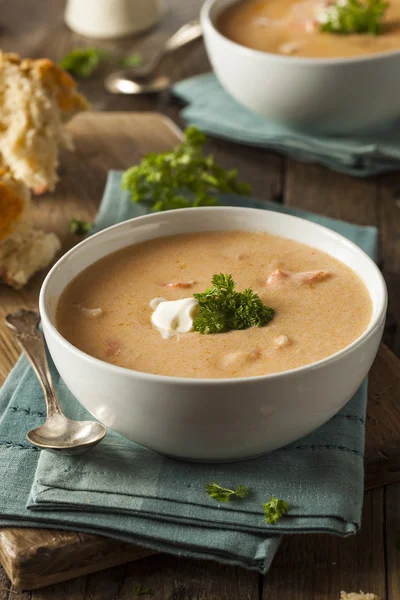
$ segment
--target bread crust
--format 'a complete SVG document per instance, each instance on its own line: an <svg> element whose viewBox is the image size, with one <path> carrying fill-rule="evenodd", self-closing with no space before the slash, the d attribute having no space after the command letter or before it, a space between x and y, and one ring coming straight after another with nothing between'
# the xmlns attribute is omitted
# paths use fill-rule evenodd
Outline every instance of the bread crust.
<svg viewBox="0 0 400 600"><path fill-rule="evenodd" d="M0 281L16 289L21 289L36 272L46 267L51 262L61 246L60 242L54 233L46 233L33 227L29 219L30 191L23 183L15 180L7 169L0 169Z"/></svg>
<svg viewBox="0 0 400 600"><path fill-rule="evenodd" d="M84 97L77 92L77 85L74 79L49 59L23 59L15 54L5 54L0 51L0 137L0 158L16 178L38 193L48 190L53 190L56 185L59 147L73 148L72 141L64 126L74 115L90 108Z"/></svg>

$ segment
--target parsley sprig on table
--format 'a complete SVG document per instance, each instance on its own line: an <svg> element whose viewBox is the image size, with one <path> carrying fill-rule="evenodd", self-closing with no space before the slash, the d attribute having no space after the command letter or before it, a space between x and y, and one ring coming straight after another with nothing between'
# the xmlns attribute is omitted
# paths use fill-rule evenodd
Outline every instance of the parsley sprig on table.
<svg viewBox="0 0 400 600"><path fill-rule="evenodd" d="M288 512L288 504L287 502L276 497L271 497L269 501L263 504L264 514L264 519L267 524L273 524L285 514Z"/></svg>
<svg viewBox="0 0 400 600"><path fill-rule="evenodd" d="M383 0L338 0L334 4L324 9L319 18L321 31L342 34L354 34L367 33L371 35L376 35L382 32L382 19L389 4Z"/></svg>
<svg viewBox="0 0 400 600"><path fill-rule="evenodd" d="M132 167L124 172L122 180L122 189L129 191L134 202L142 202L150 204L153 211L159 211L198 206L209 206L217 204L216 193L235 193L245 195L250 194L250 186L238 181L236 169L226 170L216 164L212 155L204 156L202 150L207 137L195 127L189 127L185 132L185 140L172 151L148 154L139 165Z"/></svg>
<svg viewBox="0 0 400 600"><path fill-rule="evenodd" d="M72 75L79 77L89 77L105 60L109 58L110 53L104 50L93 48L76 48L64 56L59 63L60 67Z"/></svg>
<svg viewBox="0 0 400 600"><path fill-rule="evenodd" d="M234 490L222 487L214 481L212 484L206 484L205 487L208 495L213 499L220 502L228 502L232 498L239 498L241 499L247 497L249 494L249 490L245 485L240 485Z"/></svg>
<svg viewBox="0 0 400 600"><path fill-rule="evenodd" d="M133 68L141 65L142 57L140 53L136 53L117 59L111 55L108 51L91 47L89 48L76 48L64 56L59 63L60 67L72 75L77 77L86 78L94 74L97 69L106 62L114 63L127 68Z"/></svg>
<svg viewBox="0 0 400 600"><path fill-rule="evenodd" d="M135 596L142 596L147 595L152 596L154 595L154 591L150 588L148 588L140 584L136 584L134 587L134 592Z"/></svg>
<svg viewBox="0 0 400 600"><path fill-rule="evenodd" d="M69 222L69 231L77 235L84 235L89 232L92 227L92 223L88 221L76 219L77 218L71 218Z"/></svg>
<svg viewBox="0 0 400 600"><path fill-rule="evenodd" d="M221 333L233 330L242 330L253 326L260 327L264 326L272 320L274 313L273 309L264 305L258 295L249 288L240 293L235 290L236 285L231 274L221 274L213 275L212 282L212 287L201 293L195 293L194 297L199 301L199 312L193 323L194 330L204 334Z"/></svg>

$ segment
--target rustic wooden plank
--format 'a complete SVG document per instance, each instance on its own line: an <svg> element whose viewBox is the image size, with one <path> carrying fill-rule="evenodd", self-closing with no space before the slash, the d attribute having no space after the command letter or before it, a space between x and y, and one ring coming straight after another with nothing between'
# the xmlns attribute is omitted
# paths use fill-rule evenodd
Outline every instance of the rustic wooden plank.
<svg viewBox="0 0 400 600"><path fill-rule="evenodd" d="M342 539L329 535L309 535L287 536L278 552L271 569L264 579L263 600L339 600L341 590L372 592L384 600L386 596L383 524L383 488L366 493L364 505L362 527L356 536ZM392 596L394 600L400 596Z"/></svg>
<svg viewBox="0 0 400 600"><path fill-rule="evenodd" d="M365 460L366 467L365 478L365 487L368 489L388 483L400 480L400 360L386 347L382 345L370 373L369 380L369 396L366 429L366 437Z"/></svg>
<svg viewBox="0 0 400 600"><path fill-rule="evenodd" d="M143 561L128 565L125 579L120 591L120 598L128 600L131 596L134 585L140 584L150 588L155 592L152 600L259 600L259 577L257 573L208 561L191 560L165 555L151 557ZM101 596L92 598L94 600L101 600Z"/></svg>
<svg viewBox="0 0 400 600"><path fill-rule="evenodd" d="M388 591L387 600L397 600L400 596L400 513L399 509L400 503L400 482L386 487L386 509L385 514L386 520L385 524L386 540L386 546L388 569Z"/></svg>
<svg viewBox="0 0 400 600"><path fill-rule="evenodd" d="M379 191L379 201L378 205L380 226L380 230L381 252L385 271L394 274L400 275L400 205L399 201L400 185L400 173L395 173L386 176L382 179Z"/></svg>
<svg viewBox="0 0 400 600"><path fill-rule="evenodd" d="M324 167L317 165L307 165L288 158L285 185L285 203L328 216L363 225L377 225L377 207L378 181L374 179L358 179L331 171Z"/></svg>
<svg viewBox="0 0 400 600"><path fill-rule="evenodd" d="M50 586L31 592L29 600L87 600L88 598L85 591L86 587L86 577L80 577L80 578L65 582L61 585L54 586ZM102 597L107 598L107 595ZM8 599L12 600L12 598Z"/></svg>
<svg viewBox="0 0 400 600"><path fill-rule="evenodd" d="M115 568L107 569L96 574L88 575L86 579L85 600L102 600L102 598L123 600L124 596L122 590L126 576L128 566L126 564ZM131 599L135 597L132 585L130 592ZM128 594L126 598L130 598Z"/></svg>
<svg viewBox="0 0 400 600"><path fill-rule="evenodd" d="M394 352L400 356L400 200L400 175L397 173L392 173L382 178L379 197L379 217L381 226L380 230L381 236L381 251L384 268L385 278L388 286L389 296L389 302L385 341L390 344Z"/></svg>
<svg viewBox="0 0 400 600"><path fill-rule="evenodd" d="M0 600L8 600L9 596L9 592L11 588L12 585L9 579L4 571L0 567Z"/></svg>

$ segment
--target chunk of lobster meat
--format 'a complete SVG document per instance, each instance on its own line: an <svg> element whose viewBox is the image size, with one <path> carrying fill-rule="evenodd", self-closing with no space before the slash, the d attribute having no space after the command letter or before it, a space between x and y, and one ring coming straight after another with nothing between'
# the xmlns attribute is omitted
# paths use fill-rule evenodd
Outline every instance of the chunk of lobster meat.
<svg viewBox="0 0 400 600"><path fill-rule="evenodd" d="M193 284L194 286L196 282L194 281L191 281L187 282L171 282L163 284L164 287L177 288L181 288L185 289L193 287Z"/></svg>
<svg viewBox="0 0 400 600"><path fill-rule="evenodd" d="M278 49L280 53L287 55L291 55L296 54L299 50L301 46L300 42L296 42L292 41L294 42L287 42L283 44L280 45Z"/></svg>
<svg viewBox="0 0 400 600"><path fill-rule="evenodd" d="M229 371L234 372L242 368L247 364L251 363L257 360L261 357L261 351L258 347L248 352L240 350L228 353L222 357L221 364L222 369Z"/></svg>
<svg viewBox="0 0 400 600"><path fill-rule="evenodd" d="M283 335L281 335L273 339L274 346L279 349L285 348L291 344L291 342L288 337L289 336Z"/></svg>
<svg viewBox="0 0 400 600"><path fill-rule="evenodd" d="M277 269L267 279L267 284L271 287L275 287L289 281L299 284L305 284L312 285L326 279L330 276L330 271L317 270L294 273Z"/></svg>
<svg viewBox="0 0 400 600"><path fill-rule="evenodd" d="M328 278L331 274L327 271L319 270L310 271L297 273L293 274L294 279L301 283L312 284L322 281Z"/></svg>
<svg viewBox="0 0 400 600"><path fill-rule="evenodd" d="M271 273L267 279L267 285L273 287L279 284L290 276L289 272L286 272L280 269L276 269L273 273Z"/></svg>
<svg viewBox="0 0 400 600"><path fill-rule="evenodd" d="M110 339L106 341L106 356L110 358L111 358L115 357L119 355L121 350L120 342L118 340Z"/></svg>
<svg viewBox="0 0 400 600"><path fill-rule="evenodd" d="M303 20L294 20L289 23L290 29L297 32L302 33L312 33L316 28L319 23L317 19L307 19Z"/></svg>
<svg viewBox="0 0 400 600"><path fill-rule="evenodd" d="M100 308L89 308L83 307L80 305L76 305L76 307L83 315L89 319L96 319L102 316L104 311Z"/></svg>

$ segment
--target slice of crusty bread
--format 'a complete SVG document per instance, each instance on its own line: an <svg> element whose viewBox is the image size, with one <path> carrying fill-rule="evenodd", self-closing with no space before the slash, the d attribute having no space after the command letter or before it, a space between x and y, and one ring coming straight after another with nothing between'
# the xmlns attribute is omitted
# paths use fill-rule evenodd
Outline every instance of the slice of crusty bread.
<svg viewBox="0 0 400 600"><path fill-rule="evenodd" d="M30 193L27 187L22 183L16 181L8 170L0 167L0 242L8 236L16 227L21 220L28 207L30 198Z"/></svg>
<svg viewBox="0 0 400 600"><path fill-rule="evenodd" d="M358 593L355 592L347 593L343 591L341 593L340 600L380 600L380 598L379 597L372 593L364 593L361 591Z"/></svg>
<svg viewBox="0 0 400 600"><path fill-rule="evenodd" d="M77 113L88 108L86 100L76 90L76 83L70 76L48 59L20 59L16 54L5 54L0 51L0 151L3 163L7 165L15 179L22 181L30 188L39 192L54 189L57 179L58 153L60 146L71 147L72 142L63 125Z"/></svg>
<svg viewBox="0 0 400 600"><path fill-rule="evenodd" d="M30 193L28 188L21 182L16 181L7 170L2 170L0 174L0 281L17 289L23 287L34 273L46 267L51 261L60 247L60 243L56 235L35 229L29 221L29 215Z"/></svg>

